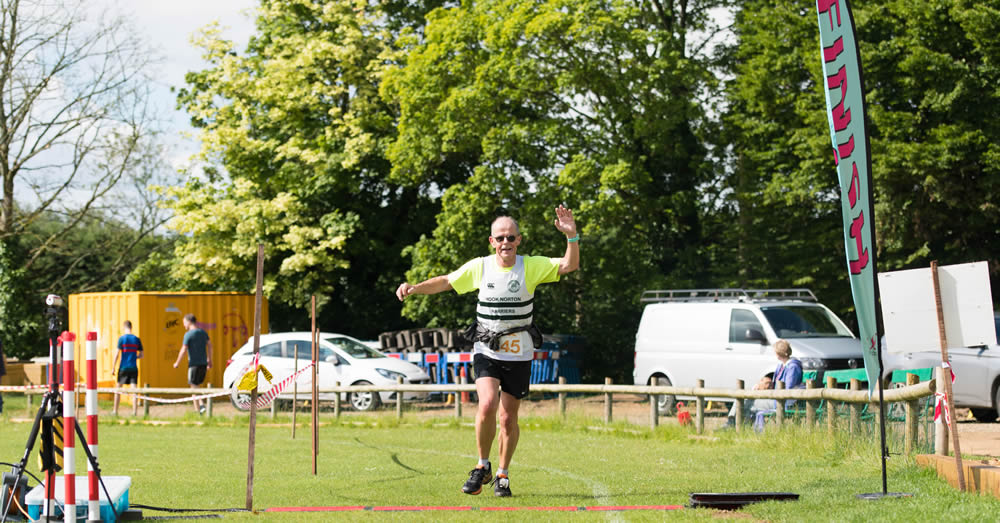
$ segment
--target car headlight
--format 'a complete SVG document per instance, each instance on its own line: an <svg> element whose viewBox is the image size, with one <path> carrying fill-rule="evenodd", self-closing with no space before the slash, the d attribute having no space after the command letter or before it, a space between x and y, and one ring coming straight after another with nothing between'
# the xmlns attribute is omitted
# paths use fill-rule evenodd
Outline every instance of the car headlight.
<svg viewBox="0 0 1000 523"><path fill-rule="evenodd" d="M820 358L801 358L800 361L804 369L823 369L827 367L826 361Z"/></svg>
<svg viewBox="0 0 1000 523"><path fill-rule="evenodd" d="M374 369L382 376L387 379L394 381L397 381L398 378L404 378L405 380L405 375L402 373L385 369L379 368Z"/></svg>

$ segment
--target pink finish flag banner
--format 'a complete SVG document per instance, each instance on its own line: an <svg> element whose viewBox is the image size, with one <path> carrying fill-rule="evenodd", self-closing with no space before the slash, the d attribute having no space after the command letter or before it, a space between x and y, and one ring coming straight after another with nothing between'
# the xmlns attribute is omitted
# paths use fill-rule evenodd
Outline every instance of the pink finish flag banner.
<svg viewBox="0 0 1000 523"><path fill-rule="evenodd" d="M870 393L874 391L879 375L877 308L878 293L877 280L870 147L867 130L866 109L861 64L855 34L853 17L847 0L817 0L817 6L828 122L840 187L847 264Z"/></svg>

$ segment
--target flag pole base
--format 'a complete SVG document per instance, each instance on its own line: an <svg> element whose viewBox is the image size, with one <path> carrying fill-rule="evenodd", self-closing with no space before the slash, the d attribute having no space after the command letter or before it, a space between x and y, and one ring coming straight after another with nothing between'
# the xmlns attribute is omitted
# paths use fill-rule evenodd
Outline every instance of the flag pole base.
<svg viewBox="0 0 1000 523"><path fill-rule="evenodd" d="M887 498L909 498L915 496L911 493L888 492L886 493L873 493L857 494L856 497L857 499L873 501L882 499Z"/></svg>

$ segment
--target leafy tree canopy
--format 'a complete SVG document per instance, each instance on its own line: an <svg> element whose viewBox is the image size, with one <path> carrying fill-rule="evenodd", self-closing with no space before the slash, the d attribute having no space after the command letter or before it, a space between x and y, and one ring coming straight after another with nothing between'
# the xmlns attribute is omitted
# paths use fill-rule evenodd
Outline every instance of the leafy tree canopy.
<svg viewBox="0 0 1000 523"><path fill-rule="evenodd" d="M565 241L551 225L554 205L563 202L574 209L584 237L581 271L567 282L542 290L546 297L538 318L547 331L582 331L594 339L593 363L624 367L639 316L638 295L648 285L698 280L703 243L698 187L712 178L702 134L707 132L705 109L697 98L715 85L708 62L691 35L713 28L708 10L721 2L689 2L685 9L669 4L595 0L534 3L494 0L431 11L423 37L401 42L408 46L406 63L387 72L381 92L400 107L398 138L388 149L392 179L406 184L440 180L440 172L467 173L467 178L446 188L433 236L424 236L408 251L414 264L407 276L412 282L451 270L469 258L486 253L488 225L498 214L509 213L518 218L526 241L521 250L560 257ZM456 326L469 321L469 303L446 295L407 301L403 313L421 322Z"/></svg>
<svg viewBox="0 0 1000 523"><path fill-rule="evenodd" d="M263 0L256 14L257 30L243 53L211 26L196 39L211 67L187 75L188 87L180 92L178 101L202 132L202 158L213 167L202 176L191 176L186 185L165 190L166 204L176 215L169 227L183 234L170 265L170 283L179 288L252 290L257 242L267 244L266 291L279 313L273 316L281 327L305 327L307 316L302 313L312 294L333 313L325 323L353 335L368 336L406 324L399 316L392 283L405 269L399 253L411 238L428 228L437 207L428 196L429 184L390 184L385 150L395 134L395 113L378 94L384 67L400 58L399 52L390 45L415 17L419 7L393 2L377 5L359 1L317 2L301 0Z"/></svg>

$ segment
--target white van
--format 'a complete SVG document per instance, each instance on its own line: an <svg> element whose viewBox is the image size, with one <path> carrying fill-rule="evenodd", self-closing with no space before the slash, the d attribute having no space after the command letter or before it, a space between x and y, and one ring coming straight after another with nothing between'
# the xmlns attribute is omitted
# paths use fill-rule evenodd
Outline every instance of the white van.
<svg viewBox="0 0 1000 523"><path fill-rule="evenodd" d="M822 380L824 371L865 367L860 342L834 313L819 302L809 289L690 289L686 290L646 290L640 300L645 306L636 337L633 379L635 384L693 387L698 379L703 379L707 388L735 388L738 380L743 380L746 388L752 387L764 375L772 374L777 364L772 345L779 339L787 339L792 347L792 356L800 360L805 371L817 371L816 378ZM660 396L660 412L667 413L672 410L675 398Z"/></svg>

